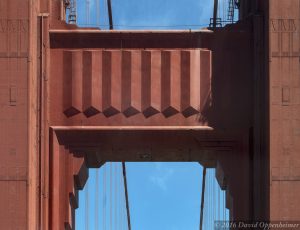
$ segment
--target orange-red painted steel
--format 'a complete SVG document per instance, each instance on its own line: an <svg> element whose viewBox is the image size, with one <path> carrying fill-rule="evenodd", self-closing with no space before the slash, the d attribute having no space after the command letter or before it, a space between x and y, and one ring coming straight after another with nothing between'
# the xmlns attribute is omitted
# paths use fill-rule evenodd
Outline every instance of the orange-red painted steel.
<svg viewBox="0 0 300 230"><path fill-rule="evenodd" d="M102 31L94 28L80 29L73 25L67 25L64 20L63 0L0 0L0 213L0 229L54 230L74 229L74 213L78 205L77 191L83 188L88 177L88 167L99 167L106 161L196 161L208 167L216 167L216 176L222 189L226 190L226 204L233 220L300 220L300 169L299 152L300 108L299 28L300 18L300 0L245 0L240 2L240 21L236 24L213 30L185 31Z"/></svg>

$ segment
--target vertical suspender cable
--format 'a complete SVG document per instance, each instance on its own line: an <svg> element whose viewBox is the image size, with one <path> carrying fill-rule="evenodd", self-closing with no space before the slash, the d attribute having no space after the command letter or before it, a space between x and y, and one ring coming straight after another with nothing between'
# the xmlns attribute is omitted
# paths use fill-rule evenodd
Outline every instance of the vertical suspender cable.
<svg viewBox="0 0 300 230"><path fill-rule="evenodd" d="M126 206L127 216L128 230L131 230L130 215L129 204L128 195L127 182L126 171L126 167L125 162L122 162L123 176L124 182L125 196Z"/></svg>
<svg viewBox="0 0 300 230"><path fill-rule="evenodd" d="M90 0L86 0L86 25L89 25L90 21Z"/></svg>
<svg viewBox="0 0 300 230"><path fill-rule="evenodd" d="M102 166L104 167L103 170L103 214L102 212L103 216L103 230L106 230L106 165Z"/></svg>
<svg viewBox="0 0 300 230"><path fill-rule="evenodd" d="M85 198L85 230L89 230L89 188L88 183L86 183Z"/></svg>
<svg viewBox="0 0 300 230"><path fill-rule="evenodd" d="M205 227L207 228L209 226L210 216L210 192L209 188L210 190L209 181L210 183L209 176L209 170L207 170L206 179L206 184L207 196L204 198L206 199L204 205L206 209L206 216L204 217L207 225L209 225Z"/></svg>
<svg viewBox="0 0 300 230"><path fill-rule="evenodd" d="M222 6L221 8L222 10L221 20L223 23L224 19L224 10L225 0L222 0ZM221 12L220 13L221 15Z"/></svg>
<svg viewBox="0 0 300 230"><path fill-rule="evenodd" d="M214 206L215 208L214 204L215 206L214 202L215 198L214 200L214 181L213 172L212 170L211 177L211 181L212 185L211 183L212 190L212 194L211 192L212 196L212 224L214 221Z"/></svg>
<svg viewBox="0 0 300 230"><path fill-rule="evenodd" d="M214 189L215 191L214 184L214 179L213 170L211 174L212 188L212 223L214 223L214 216L215 218L214 214L215 206L214 200L215 202Z"/></svg>
<svg viewBox="0 0 300 230"><path fill-rule="evenodd" d="M122 188L121 195L120 193L121 199L121 205L120 203L121 207L120 209L121 211L121 230L124 230L125 229L124 224L125 223L124 220L124 215L125 217L124 213L125 207L124 205L125 201L124 203L125 197L125 190L124 186L120 187ZM122 173L122 169L121 167L121 172L120 183L124 185ZM122 164L121 162L121 166L122 168Z"/></svg>
<svg viewBox="0 0 300 230"><path fill-rule="evenodd" d="M224 190L222 194L222 217L223 221L225 221L224 212L225 206L225 202L224 204L226 190Z"/></svg>
<svg viewBox="0 0 300 230"><path fill-rule="evenodd" d="M114 195L115 193L114 204L114 225L115 229L119 229L117 227L118 220L117 219L117 207L118 209L117 205L118 195L117 197L118 189L118 176L117 167L117 163L114 163L115 179L114 177L115 187L115 191Z"/></svg>
<svg viewBox="0 0 300 230"><path fill-rule="evenodd" d="M209 189L210 193L209 191L210 197L209 195L210 199L210 206L209 204L210 210L209 208L210 212L210 220L209 222L211 225L212 221L212 204L213 206L212 201L212 178L211 169L209 172L209 180L208 178L209 184Z"/></svg>
<svg viewBox="0 0 300 230"><path fill-rule="evenodd" d="M213 19L213 28L216 28L217 24L217 20L218 10L218 0L214 0L214 4Z"/></svg>
<svg viewBox="0 0 300 230"><path fill-rule="evenodd" d="M218 204L217 205L217 220L220 221L220 188L218 187L217 194L218 203L217 201ZM218 186L220 185L216 185Z"/></svg>
<svg viewBox="0 0 300 230"><path fill-rule="evenodd" d="M98 199L99 195L99 173L100 169L96 169L96 176L95 181L96 179L95 188L96 186L95 193L95 230L99 230L99 197Z"/></svg>
<svg viewBox="0 0 300 230"><path fill-rule="evenodd" d="M227 20L226 11L227 2L228 1L224 0L223 5L223 20L226 21Z"/></svg>
<svg viewBox="0 0 300 230"><path fill-rule="evenodd" d="M226 198L225 197L226 191L224 191L223 194L223 219L225 222L225 200Z"/></svg>
<svg viewBox="0 0 300 230"><path fill-rule="evenodd" d="M218 4L218 9L217 18L220 18L220 6L221 4L222 3Z"/></svg>
<svg viewBox="0 0 300 230"><path fill-rule="evenodd" d="M207 197L208 201L207 204L209 204L205 207L207 207L208 218L207 216L208 224L208 225L210 224L211 212L210 214L211 209L210 211L211 205L211 198L210 183L210 172L211 171L207 170L207 188L208 194L207 192L208 196Z"/></svg>
<svg viewBox="0 0 300 230"><path fill-rule="evenodd" d="M215 185L214 181L214 177L213 170L211 175L212 185L212 223L214 223L215 217L214 213L215 207L215 196L214 189L215 191L214 185Z"/></svg>
<svg viewBox="0 0 300 230"><path fill-rule="evenodd" d="M218 188L218 216L217 217L220 222L220 211L221 207L220 202L220 192L221 188Z"/></svg>
<svg viewBox="0 0 300 230"><path fill-rule="evenodd" d="M126 229L125 222L125 208L126 210L125 205L125 190L124 185L123 187L122 185L121 202L121 220L122 226L121 230L122 230ZM123 182L123 186L124 184L124 182L122 174L121 177L121 185ZM121 175L122 173L122 168L121 169ZM122 167L122 165L120 166Z"/></svg>
<svg viewBox="0 0 300 230"><path fill-rule="evenodd" d="M120 187L118 191L118 227L119 227L118 229L122 230L122 193L123 195L122 190L122 185L121 187L122 181L122 177L120 175L120 166L118 163L118 183L120 183Z"/></svg>
<svg viewBox="0 0 300 230"><path fill-rule="evenodd" d="M113 182L112 184L112 172L113 174L112 167L112 162L110 162L110 190L109 194L110 198L110 230L112 230L112 196L113 198L112 186Z"/></svg>
<svg viewBox="0 0 300 230"><path fill-rule="evenodd" d="M96 25L100 26L100 0L95 0L96 2Z"/></svg>
<svg viewBox="0 0 300 230"><path fill-rule="evenodd" d="M109 23L109 29L112 30L113 30L113 20L112 11L111 0L107 0L108 9Z"/></svg>
<svg viewBox="0 0 300 230"><path fill-rule="evenodd" d="M211 184L212 186L211 176L211 172L209 169L208 174L208 183L209 193L207 194L211 194L207 197L209 197L209 202L210 200L209 205L210 203L209 208L209 222L211 225L212 217L212 192L211 187L212 189Z"/></svg>
<svg viewBox="0 0 300 230"><path fill-rule="evenodd" d="M216 177L216 173L215 175L215 179L214 177L215 183L215 221L219 220L218 219L217 213L218 211L217 204L218 206L218 196L217 198L219 188L218 185L217 179Z"/></svg>
<svg viewBox="0 0 300 230"><path fill-rule="evenodd" d="M77 24L77 0L73 0L73 8L75 19L74 24Z"/></svg>
<svg viewBox="0 0 300 230"><path fill-rule="evenodd" d="M216 192L216 186L215 179L214 175L212 175L213 187L213 223L215 222L216 218L216 195L215 190Z"/></svg>
<svg viewBox="0 0 300 230"><path fill-rule="evenodd" d="M85 25L89 24L88 23L88 1L90 0L85 0Z"/></svg>
<svg viewBox="0 0 300 230"><path fill-rule="evenodd" d="M203 228L203 218L204 204L205 190L205 186L206 172L206 168L204 165L203 170L202 186L201 202L200 218L200 230L204 229Z"/></svg>

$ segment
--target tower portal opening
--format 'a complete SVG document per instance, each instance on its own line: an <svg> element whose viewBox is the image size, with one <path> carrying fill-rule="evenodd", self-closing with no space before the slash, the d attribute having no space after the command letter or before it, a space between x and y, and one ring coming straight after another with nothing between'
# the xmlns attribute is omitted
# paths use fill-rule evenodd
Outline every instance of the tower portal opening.
<svg viewBox="0 0 300 230"><path fill-rule="evenodd" d="M130 215L130 223L131 229L155 230L176 229L199 229L199 225L202 225L202 229L213 229L216 224L229 220L229 211L226 207L226 192L221 189L216 178L216 169L212 168L207 169L203 178L203 166L196 162L128 162L126 166ZM97 169L89 169L89 178L83 190L79 192L79 207L76 211L76 229L111 229L118 230L129 229L122 169L122 163L118 162L108 162ZM202 201L202 193L204 190L204 196ZM203 208L200 207L203 201Z"/></svg>

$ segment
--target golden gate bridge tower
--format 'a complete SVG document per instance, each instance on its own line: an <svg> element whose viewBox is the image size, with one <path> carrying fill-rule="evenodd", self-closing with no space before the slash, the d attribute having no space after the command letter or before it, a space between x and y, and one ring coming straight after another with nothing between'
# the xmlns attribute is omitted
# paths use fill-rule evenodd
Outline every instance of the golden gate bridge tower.
<svg viewBox="0 0 300 230"><path fill-rule="evenodd" d="M206 168L215 168L217 180L222 190L226 191L226 206L230 212L230 219L236 221L300 221L300 77L299 46L300 0L250 0L232 1L229 10L229 20L233 20L233 8L238 6L239 14L238 22L218 28L217 12L214 12L210 28L201 30L108 31L97 28L82 28L77 26L76 1L56 0L0 0L0 229L56 230L65 229L75 229L75 210L78 206L78 190L83 189L88 177L88 168L100 168L106 162L143 162L162 161L198 162ZM110 26L113 30L113 20L110 16ZM108 7L111 16L110 1Z"/></svg>

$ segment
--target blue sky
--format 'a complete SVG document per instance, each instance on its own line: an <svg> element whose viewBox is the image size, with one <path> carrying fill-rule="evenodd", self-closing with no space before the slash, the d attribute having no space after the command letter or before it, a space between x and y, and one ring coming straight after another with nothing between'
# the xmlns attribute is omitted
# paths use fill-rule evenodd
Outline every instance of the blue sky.
<svg viewBox="0 0 300 230"><path fill-rule="evenodd" d="M127 163L129 197L132 226L132 230L194 230L199 229L201 189L202 181L202 166L197 163ZM112 0L113 18L115 29L200 29L207 26L213 10L213 0ZM84 190L79 192L79 207L76 211L76 229L83 230L89 230L96 229L96 224L100 230L108 229L112 221L112 230L125 230L126 224L125 202L120 163L108 163L98 170L98 182L96 182L96 170L91 168L88 183ZM204 230L213 229L213 219L228 219L228 211L224 212L224 193L220 190L214 177L214 170L209 170L207 176L207 189L205 195ZM87 10L86 0L77 0L78 22L79 26L96 26L102 29L108 29L108 22L106 0L89 0L89 9ZM221 15L227 10L221 5L229 0L221 0L220 9ZM101 10L96 14L96 5ZM85 14L89 11L89 17Z"/></svg>

